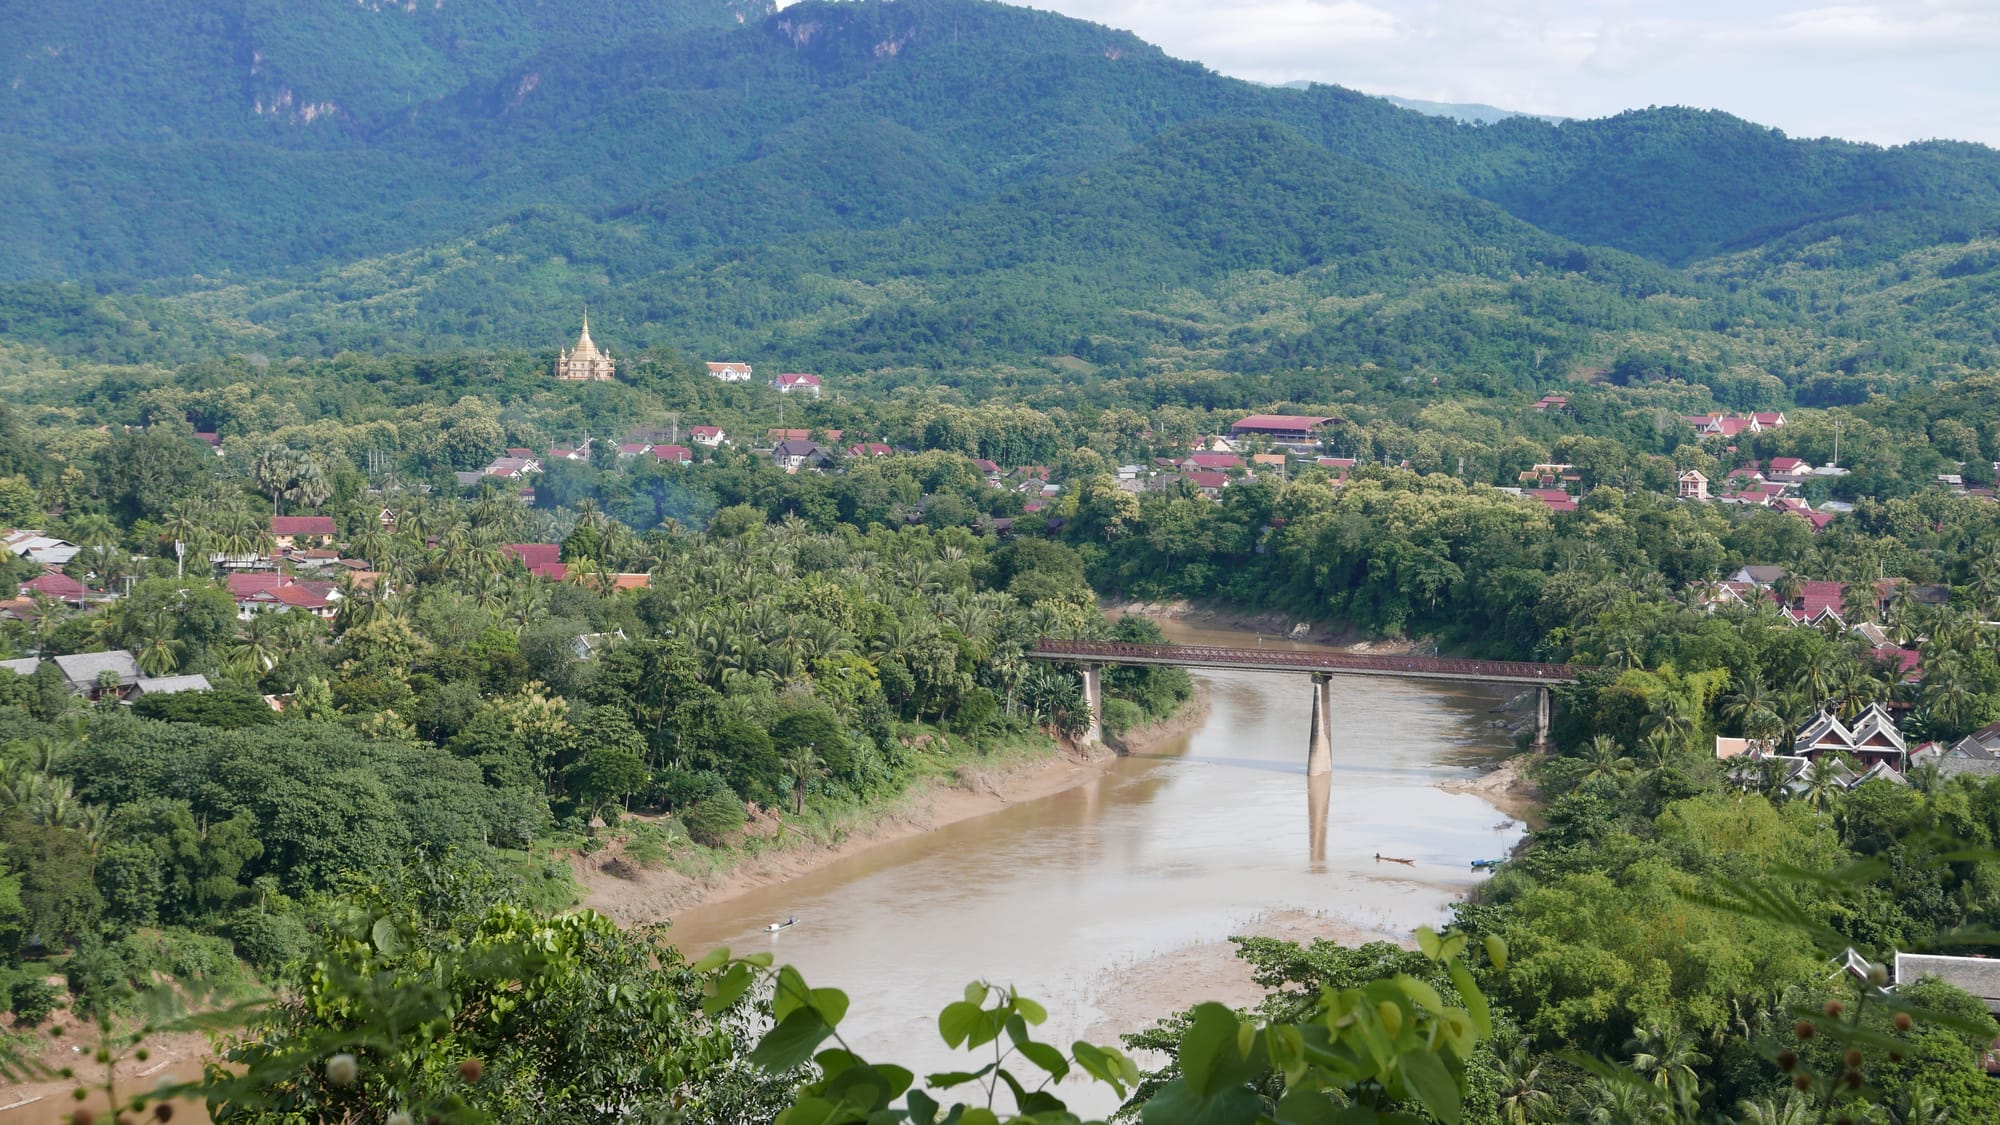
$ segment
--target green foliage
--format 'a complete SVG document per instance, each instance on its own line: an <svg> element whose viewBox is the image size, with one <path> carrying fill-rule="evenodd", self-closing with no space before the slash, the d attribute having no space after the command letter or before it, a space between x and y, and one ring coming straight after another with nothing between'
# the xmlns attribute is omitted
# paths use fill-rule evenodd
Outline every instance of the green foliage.
<svg viewBox="0 0 2000 1125"><path fill-rule="evenodd" d="M731 842L736 833L741 832L747 821L747 813L741 801L728 793L712 793L697 800L680 811L679 818L693 840L706 846L719 847Z"/></svg>

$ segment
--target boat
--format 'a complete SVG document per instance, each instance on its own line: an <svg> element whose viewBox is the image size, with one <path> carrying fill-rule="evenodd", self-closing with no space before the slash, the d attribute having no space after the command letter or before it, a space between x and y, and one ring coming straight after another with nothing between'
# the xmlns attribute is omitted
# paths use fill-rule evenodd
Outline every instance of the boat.
<svg viewBox="0 0 2000 1125"><path fill-rule="evenodd" d="M1470 866L1474 869L1491 869L1496 867L1501 864L1505 860L1497 859L1482 859L1471 861Z"/></svg>
<svg viewBox="0 0 2000 1125"><path fill-rule="evenodd" d="M1410 859L1386 856L1376 853L1374 858L1378 862L1388 862L1411 866L1414 866L1414 860Z"/></svg>
<svg viewBox="0 0 2000 1125"><path fill-rule="evenodd" d="M774 933L781 931L783 929L796 925L798 921L794 915L783 922L775 922L768 924L765 928L767 932Z"/></svg>

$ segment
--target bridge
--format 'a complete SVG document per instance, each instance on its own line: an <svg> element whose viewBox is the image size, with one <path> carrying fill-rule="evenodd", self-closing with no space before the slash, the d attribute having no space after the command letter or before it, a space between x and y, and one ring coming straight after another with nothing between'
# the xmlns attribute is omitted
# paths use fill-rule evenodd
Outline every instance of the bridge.
<svg viewBox="0 0 2000 1125"><path fill-rule="evenodd" d="M1300 650L1040 639L1025 655L1030 660L1080 664L1083 668L1085 702L1092 718L1084 742L1101 741L1101 668L1108 664L1169 666L1309 674L1314 686L1314 705L1308 752L1308 776L1327 774L1331 768L1332 677L1342 675L1531 686L1537 690L1536 745L1547 745L1552 714L1552 686L1577 681L1579 668L1569 665Z"/></svg>

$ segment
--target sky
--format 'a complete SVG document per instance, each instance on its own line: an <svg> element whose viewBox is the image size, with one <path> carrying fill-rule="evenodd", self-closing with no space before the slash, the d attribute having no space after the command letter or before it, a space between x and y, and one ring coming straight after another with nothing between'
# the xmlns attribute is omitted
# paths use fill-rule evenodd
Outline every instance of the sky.
<svg viewBox="0 0 2000 1125"><path fill-rule="evenodd" d="M1720 109L1799 137L1833 136L1888 145L1938 137L2000 145L2000 0L1895 0L1891 2L1817 3L1801 0L1015 0L1136 33L1176 57L1195 60L1225 74L1263 82L1324 81L1372 93L1446 102L1478 102L1518 111L1595 118L1653 104Z"/></svg>

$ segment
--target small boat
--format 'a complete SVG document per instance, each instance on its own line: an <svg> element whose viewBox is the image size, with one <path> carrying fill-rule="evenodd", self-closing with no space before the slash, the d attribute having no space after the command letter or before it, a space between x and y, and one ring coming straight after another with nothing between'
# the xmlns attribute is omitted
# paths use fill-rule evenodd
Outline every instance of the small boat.
<svg viewBox="0 0 2000 1125"><path fill-rule="evenodd" d="M1414 866L1414 860L1403 858L1384 856L1376 852L1374 859L1379 862L1388 862L1411 866Z"/></svg>
<svg viewBox="0 0 2000 1125"><path fill-rule="evenodd" d="M1474 869L1491 869L1496 867L1501 864L1505 860L1497 859L1482 859L1480 860L1472 860L1470 866Z"/></svg>
<svg viewBox="0 0 2000 1125"><path fill-rule="evenodd" d="M776 922L768 924L766 927L767 932L775 933L797 924L797 920L794 915L783 922Z"/></svg>

